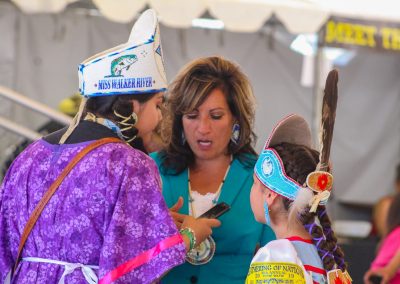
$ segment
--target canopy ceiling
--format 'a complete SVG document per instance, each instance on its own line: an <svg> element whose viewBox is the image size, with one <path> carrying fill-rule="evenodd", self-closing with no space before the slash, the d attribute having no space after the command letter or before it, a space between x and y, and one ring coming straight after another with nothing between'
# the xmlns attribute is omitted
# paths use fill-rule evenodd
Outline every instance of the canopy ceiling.
<svg viewBox="0 0 400 284"><path fill-rule="evenodd" d="M26 13L57 13L62 11L69 5L75 5L81 3L88 3L94 7L109 20L122 23L126 23L132 21L138 13L142 11L146 6L154 9L158 12L161 22L167 26L177 28L189 28L192 24L192 19L197 18L207 12L212 16L223 21L226 30L236 32L254 32L260 29L271 16L275 15L291 33L314 33L324 24L328 17L332 15L356 18L371 18L375 20L382 20L400 22L400 11L397 7L395 0L287 0L83 0L10 0Z"/></svg>

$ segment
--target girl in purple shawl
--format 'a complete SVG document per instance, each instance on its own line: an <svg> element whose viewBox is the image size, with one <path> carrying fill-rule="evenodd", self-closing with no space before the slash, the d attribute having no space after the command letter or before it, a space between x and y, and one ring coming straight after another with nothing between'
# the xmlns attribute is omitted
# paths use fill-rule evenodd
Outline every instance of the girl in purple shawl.
<svg viewBox="0 0 400 284"><path fill-rule="evenodd" d="M0 189L0 283L154 283L171 268L185 262L185 253L210 235L212 227L218 226L220 221L213 219L195 219L189 216L183 222L183 230L178 231L170 215L161 193L160 177L156 165L146 154L143 144L151 138L151 134L161 118L160 108L166 83L156 16L152 10L147 10L136 22L127 43L93 56L79 66L80 92L84 97L80 111L71 126L49 135L33 143L14 161L7 174ZM46 192L70 161L84 148L93 142L108 137L118 138L89 152L66 176L44 208L28 237L19 259L16 259L22 233L33 211Z"/></svg>

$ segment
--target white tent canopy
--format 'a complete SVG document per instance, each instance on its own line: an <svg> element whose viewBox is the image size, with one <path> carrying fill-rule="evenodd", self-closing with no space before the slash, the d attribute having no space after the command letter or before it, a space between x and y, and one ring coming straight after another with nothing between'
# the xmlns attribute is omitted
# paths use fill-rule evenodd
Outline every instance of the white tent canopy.
<svg viewBox="0 0 400 284"><path fill-rule="evenodd" d="M337 0L333 1L329 0L117 0L92 0L92 4L109 20L121 23L131 22L137 14L147 6L151 7L157 11L161 21L164 25L174 28L189 28L192 24L192 20L199 17L207 11L215 18L223 21L226 30L236 32L254 32L260 29L271 16L275 15L291 33L313 33L318 31L330 15L358 18L370 18L378 20L400 21L400 10L395 8L397 3L393 0ZM63 11L69 4L89 1L69 0L10 0L26 13L57 13Z"/></svg>

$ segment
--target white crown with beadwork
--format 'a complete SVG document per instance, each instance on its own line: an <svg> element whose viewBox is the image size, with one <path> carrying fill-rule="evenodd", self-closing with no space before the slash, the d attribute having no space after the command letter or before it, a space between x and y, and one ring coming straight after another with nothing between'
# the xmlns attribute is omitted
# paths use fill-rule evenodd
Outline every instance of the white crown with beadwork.
<svg viewBox="0 0 400 284"><path fill-rule="evenodd" d="M165 91L167 87L167 83L163 59L158 22L156 14L154 10L150 9L142 13L142 14L133 26L128 42L97 54L87 59L79 65L79 92L86 97L129 94L150 93Z"/></svg>

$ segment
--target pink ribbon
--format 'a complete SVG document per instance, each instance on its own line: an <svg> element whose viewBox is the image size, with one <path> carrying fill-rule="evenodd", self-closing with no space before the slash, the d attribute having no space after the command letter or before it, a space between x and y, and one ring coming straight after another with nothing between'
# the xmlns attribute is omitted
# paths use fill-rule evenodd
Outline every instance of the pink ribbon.
<svg viewBox="0 0 400 284"><path fill-rule="evenodd" d="M106 284L111 283L126 274L130 272L136 268L148 262L159 254L163 251L175 245L183 242L182 235L178 234L163 240L157 244L157 245L124 263L119 266L113 270L109 272L101 279L100 278L99 284Z"/></svg>

